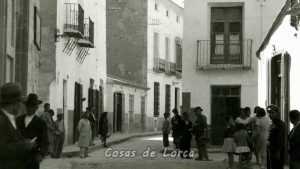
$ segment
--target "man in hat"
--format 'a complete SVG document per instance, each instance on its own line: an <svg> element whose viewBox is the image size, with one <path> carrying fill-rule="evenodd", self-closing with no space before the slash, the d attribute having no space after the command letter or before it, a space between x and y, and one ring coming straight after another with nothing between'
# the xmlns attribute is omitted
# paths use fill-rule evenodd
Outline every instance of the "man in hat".
<svg viewBox="0 0 300 169"><path fill-rule="evenodd" d="M30 153L31 159L29 163L27 164L26 168L31 169L39 169L39 165L42 160L47 154L49 142L48 141L47 131L47 127L44 121L39 117L35 114L39 107L39 105L43 102L38 99L38 97L36 94L30 93L32 94L29 94L25 102L24 102L26 109L26 114L20 115L17 119L17 125L20 130L22 135L26 138L29 139L35 139L37 144L36 149Z"/></svg>
<svg viewBox="0 0 300 169"><path fill-rule="evenodd" d="M197 107L195 107L194 111L196 115L197 119L196 118L195 124L193 128L193 133L194 133L198 151L198 158L195 159L198 160L203 160L210 161L207 150L208 136L208 129L207 120L206 116L202 114L203 109L199 106Z"/></svg>
<svg viewBox="0 0 300 169"><path fill-rule="evenodd" d="M289 114L290 120L294 127L293 128L289 134L288 138L289 140L289 159L290 169L299 169L300 167L300 112L297 110L291 110Z"/></svg>
<svg viewBox="0 0 300 169"><path fill-rule="evenodd" d="M269 114L270 119L272 120L272 124L270 130L268 141L268 154L267 152L268 160L267 165L268 169L283 169L284 167L284 153L285 133L285 126L284 122L280 119L280 112L278 107L274 105L271 105L267 107L267 111Z"/></svg>
<svg viewBox="0 0 300 169"><path fill-rule="evenodd" d="M57 126L58 131L55 136L54 149L54 158L60 158L62 151L65 138L65 129L64 124L63 113L59 112L57 115L57 120L55 122L56 128Z"/></svg>
<svg viewBox="0 0 300 169"><path fill-rule="evenodd" d="M176 149L179 149L180 147L180 141L182 137L183 125L183 121L179 114L178 110L175 107L172 111L174 115L173 116L171 119L172 132L173 142L175 146Z"/></svg>
<svg viewBox="0 0 300 169"><path fill-rule="evenodd" d="M34 149L35 145L35 140L26 140L21 134L17 127L16 122L16 117L21 111L23 107L21 100L22 100L21 95L21 87L14 83L8 83L3 85L0 89L0 134L1 132L0 141L0 163L1 169L25 169L24 165L25 166L28 160L28 154Z"/></svg>
<svg viewBox="0 0 300 169"><path fill-rule="evenodd" d="M48 140L49 144L48 149L48 153L46 154L50 154L53 158L54 156L54 146L55 134L57 133L57 129L53 120L52 116L54 115L54 111L50 109L50 105L49 103L45 103L44 106L44 111L41 115L40 118L46 123L48 135Z"/></svg>

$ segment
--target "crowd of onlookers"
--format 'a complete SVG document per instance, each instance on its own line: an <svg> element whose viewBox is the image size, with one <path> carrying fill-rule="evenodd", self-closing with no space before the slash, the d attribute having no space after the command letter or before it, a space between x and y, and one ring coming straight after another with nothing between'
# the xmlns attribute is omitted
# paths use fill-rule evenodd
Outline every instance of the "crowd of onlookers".
<svg viewBox="0 0 300 169"><path fill-rule="evenodd" d="M289 112L289 117L290 121L294 126L290 133L287 135L287 126L281 119L280 109L276 105L271 105L266 108L266 110L260 107L255 107L254 111L255 117L250 117L251 112L250 107L242 108L239 116L235 120L231 115L226 118L227 123L224 138L224 143L223 148L224 152L228 154L228 168L233 168L234 155L239 155L239 161L238 168L242 169L245 168L251 168L250 162L254 153L257 165L262 169L268 168L269 169L283 169L284 167L286 155L286 140L288 140L288 145L289 163L290 169L300 169L300 130L299 126L300 118L300 112L297 110L293 110ZM269 117L266 116L268 112Z"/></svg>
<svg viewBox="0 0 300 169"><path fill-rule="evenodd" d="M241 108L237 117L233 114L225 117L226 123L224 134L224 139L223 150L227 155L228 166L227 169L237 168L238 169L251 169L253 166L251 162L253 156L255 157L256 163L261 169L283 169L286 161L286 156L285 152L288 152L289 158L289 165L290 169L300 169L300 112L297 110L293 110L289 112L289 117L290 121L293 125L293 129L288 133L286 124L281 119L280 109L274 105L269 105L266 109L259 107L255 107L253 112L255 116L251 116L251 110L249 107ZM174 114L170 121L170 113L165 113L164 115L165 119L162 126L163 140L163 144L165 149L169 147L169 142L168 137L172 130L173 139L176 150L180 150L181 156L183 158L191 158L191 157L183 155L185 151L190 152L191 146L192 135L194 135L198 151L198 158L195 160L209 160L206 147L209 141L207 121L205 116L202 113L202 107L197 107L193 109L196 116L196 120L194 124L190 121L189 113L185 112L180 116L176 108L172 110ZM234 157L238 155L238 163L236 167L234 164ZM288 151L285 150L286 140L288 141Z"/></svg>
<svg viewBox="0 0 300 169"><path fill-rule="evenodd" d="M166 150L169 146L169 141L168 139L171 129L172 133L173 141L175 148L180 154L181 158L191 158L191 146L192 136L194 135L198 151L198 156L196 160L210 161L207 151L207 144L209 140L207 120L206 116L202 114L203 109L201 107L197 107L193 109L196 116L196 119L194 123L191 122L188 112L183 112L181 116L176 108L172 110L173 116L170 121L170 113L165 113L164 116L165 120L164 120L162 128L163 138L163 145Z"/></svg>
<svg viewBox="0 0 300 169"><path fill-rule="evenodd" d="M41 161L47 156L54 158L59 158L62 153L65 137L64 117L63 113L58 112L54 121L55 112L50 107L49 103L44 103L44 111L39 113L39 107L42 103L37 94L31 93L25 97L23 97L20 85L13 83L7 83L0 87L0 157L0 169L39 169ZM78 145L80 148L80 157L83 158L87 157L88 153L88 147L93 145L93 140L97 134L96 131L96 119L89 106L83 114L77 126L79 138L78 139ZM106 147L106 140L109 136L108 131L108 126L107 113L103 112L101 115L98 128L99 128L99 134L104 146Z"/></svg>

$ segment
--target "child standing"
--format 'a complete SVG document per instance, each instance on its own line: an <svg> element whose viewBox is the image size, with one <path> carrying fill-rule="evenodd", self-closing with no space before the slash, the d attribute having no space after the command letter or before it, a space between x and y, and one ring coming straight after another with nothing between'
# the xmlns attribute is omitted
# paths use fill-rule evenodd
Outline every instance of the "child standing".
<svg viewBox="0 0 300 169"><path fill-rule="evenodd" d="M234 164L234 155L236 147L235 141L234 140L234 136L235 126L234 121L232 117L233 116L229 116L227 117L226 118L226 123L227 123L224 135L224 137L223 152L226 153L227 153L228 159L228 168L226 169L232 169Z"/></svg>
<svg viewBox="0 0 300 169"><path fill-rule="evenodd" d="M237 123L236 126L236 131L234 135L234 139L237 147L236 148L236 152L239 156L239 169L248 169L250 166L248 158L249 156L250 151L249 142L249 136L247 132L246 126L243 124Z"/></svg>
<svg viewBox="0 0 300 169"><path fill-rule="evenodd" d="M169 113L164 113L164 118L165 118L162 126L163 142L164 149L167 149L169 146L169 136L171 128L169 119L170 115Z"/></svg>
<svg viewBox="0 0 300 169"><path fill-rule="evenodd" d="M90 123L88 119L89 115L88 112L85 112L82 116L82 117L78 124L79 138L78 145L80 148L80 158L84 158L88 156L88 148L90 144L90 142L92 138L92 132Z"/></svg>

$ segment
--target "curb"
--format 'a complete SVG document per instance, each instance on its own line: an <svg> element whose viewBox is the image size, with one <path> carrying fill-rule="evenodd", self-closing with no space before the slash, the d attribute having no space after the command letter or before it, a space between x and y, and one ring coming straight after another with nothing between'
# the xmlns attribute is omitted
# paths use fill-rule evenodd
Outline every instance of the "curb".
<svg viewBox="0 0 300 169"><path fill-rule="evenodd" d="M161 132L150 132L152 133L147 133L135 134L134 136L134 134L120 139L108 142L107 143L108 147L109 146L122 143L134 138L144 137L151 136L161 135ZM79 150L77 150L75 151L63 152L62 155L62 157L65 157L70 158L75 156L79 156ZM93 152L105 147L102 146L102 144L98 144L98 145L93 146L89 148L89 152Z"/></svg>

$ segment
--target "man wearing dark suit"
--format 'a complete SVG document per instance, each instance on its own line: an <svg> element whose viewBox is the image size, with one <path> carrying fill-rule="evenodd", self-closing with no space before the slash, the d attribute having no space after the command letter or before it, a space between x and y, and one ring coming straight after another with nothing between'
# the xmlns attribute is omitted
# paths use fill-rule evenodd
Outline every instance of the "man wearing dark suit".
<svg viewBox="0 0 300 169"><path fill-rule="evenodd" d="M267 154L268 158L267 165L268 169L283 169L284 167L284 156L285 130L285 126L284 122L280 119L280 115L281 115L278 107L274 105L267 106L267 110L269 114L270 119L272 120L272 124L270 130L268 141L268 152Z"/></svg>
<svg viewBox="0 0 300 169"><path fill-rule="evenodd" d="M289 146L290 164L290 169L300 169L300 112L297 110L291 110L289 114L290 120L294 127L289 134Z"/></svg>
<svg viewBox="0 0 300 169"><path fill-rule="evenodd" d="M26 112L27 113L22 115L17 118L17 125L21 132L21 133L25 138L30 139L36 139L37 146L36 147L31 153L32 157L33 157L27 165L26 168L29 169L39 169L39 165L42 160L46 155L48 151L48 145L49 145L47 133L47 128L46 124L42 119L35 115L36 112L39 106L42 102L37 98L39 97L35 94L31 93L32 94L29 94L26 101L25 102Z"/></svg>
<svg viewBox="0 0 300 169"><path fill-rule="evenodd" d="M23 106L21 102L21 89L19 85L12 83L7 83L1 87L0 92L0 135L1 133L0 140L0 169L25 169L25 166L28 160L28 153L34 148L35 144L35 140L28 140L24 139L18 129L16 123L15 119L17 115L21 112Z"/></svg>

